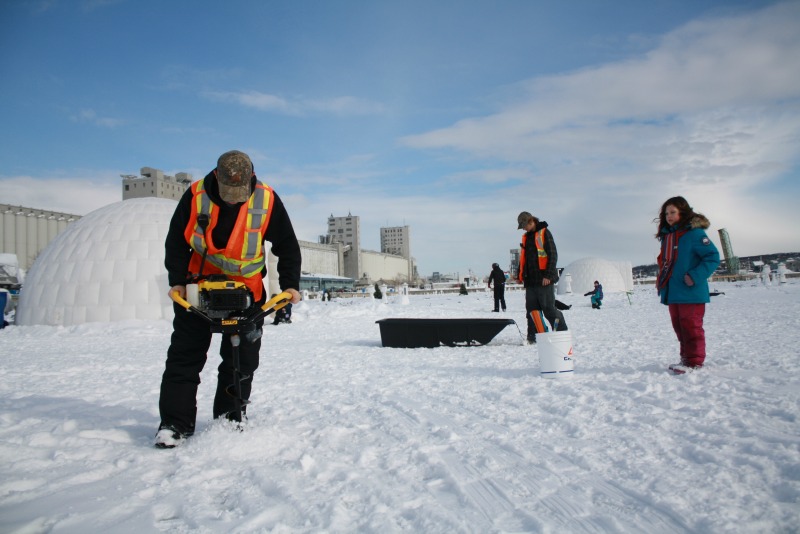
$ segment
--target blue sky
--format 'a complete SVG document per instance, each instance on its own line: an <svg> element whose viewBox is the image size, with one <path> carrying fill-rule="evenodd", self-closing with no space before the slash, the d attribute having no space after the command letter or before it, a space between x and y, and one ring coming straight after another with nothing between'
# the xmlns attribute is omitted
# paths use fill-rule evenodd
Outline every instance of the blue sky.
<svg viewBox="0 0 800 534"><path fill-rule="evenodd" d="M520 243L515 216L524 209L548 222L557 242L561 267L586 255L643 264L655 262L654 219L663 200L681 194L712 221L711 238L719 245L717 229L727 228L738 256L800 250L800 2L734 1L373 1L186 1L112 0L36 1L8 0L0 4L4 30L0 35L0 202L84 214L121 198L121 174L134 174L146 166L203 177L225 150L240 149L251 155L260 179L274 187L287 205L299 238L313 241L326 231L327 216L360 215L364 248L379 250L379 227L410 225L413 252L423 276L434 272L487 274L493 261L508 265L509 250Z"/></svg>

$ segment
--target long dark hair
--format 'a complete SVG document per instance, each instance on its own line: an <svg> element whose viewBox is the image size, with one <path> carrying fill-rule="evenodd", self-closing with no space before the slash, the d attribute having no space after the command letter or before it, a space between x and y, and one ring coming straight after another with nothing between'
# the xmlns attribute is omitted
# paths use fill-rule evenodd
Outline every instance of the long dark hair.
<svg viewBox="0 0 800 534"><path fill-rule="evenodd" d="M669 228L670 225L667 223L665 214L667 206L671 205L677 208L679 212L681 225L685 225L690 223L693 217L698 214L693 209L685 198L681 196L676 196L666 200L662 205L660 209L659 216L653 221L658 223L658 230L655 235L656 239L662 239L663 235L663 230Z"/></svg>

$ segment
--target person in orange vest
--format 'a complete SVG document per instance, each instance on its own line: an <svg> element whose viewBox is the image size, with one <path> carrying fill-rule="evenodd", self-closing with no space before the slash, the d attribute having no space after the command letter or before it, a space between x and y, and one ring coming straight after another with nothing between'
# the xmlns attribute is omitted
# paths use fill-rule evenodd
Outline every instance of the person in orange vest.
<svg viewBox="0 0 800 534"><path fill-rule="evenodd" d="M257 179L252 162L246 153L233 150L220 155L214 170L187 189L178 204L171 220L165 244L165 262L171 294L175 292L186 299L186 285L194 275L224 274L230 279L243 282L253 296L253 307L261 307L267 300L263 280L267 273L264 241L271 242L271 250L278 258L277 270L281 290L291 294L293 303L300 302L301 251L289 216L278 194ZM208 323L176 303L174 309L173 331L161 383L159 405L161 421L156 436L156 448L172 448L194 433L197 412L196 399L201 372L205 364L212 337ZM238 420L239 413L235 408L236 400L225 391L234 381L231 365L232 353L230 336L224 333L220 349L222 361L218 368L218 377L212 417ZM261 339L249 340L242 336L239 348L242 399L249 399L254 374L259 364ZM263 325L263 319L257 323L258 332Z"/></svg>
<svg viewBox="0 0 800 534"><path fill-rule="evenodd" d="M540 220L528 212L524 211L518 215L518 229L522 229L526 232L522 237L518 275L519 281L524 284L526 295L525 299L527 327L527 341L531 344L536 343L536 330L531 312L535 310L542 311L545 317L550 323L554 330L561 331L568 330L563 314L555 306L555 285L558 281L557 260L557 249L552 235L548 228L548 223Z"/></svg>

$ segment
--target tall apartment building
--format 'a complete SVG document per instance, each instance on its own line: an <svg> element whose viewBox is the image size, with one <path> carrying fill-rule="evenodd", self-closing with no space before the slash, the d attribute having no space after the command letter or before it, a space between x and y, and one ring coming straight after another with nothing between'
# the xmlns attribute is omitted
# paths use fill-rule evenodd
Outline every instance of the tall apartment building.
<svg viewBox="0 0 800 534"><path fill-rule="evenodd" d="M343 243L345 246L344 259L344 276L358 280L363 276L361 261L360 230L360 218L349 213L346 217L334 217L332 213L328 220L327 239L329 243Z"/></svg>
<svg viewBox="0 0 800 534"><path fill-rule="evenodd" d="M134 198L152 197L179 200L185 191L192 183L192 175L187 173L178 173L174 176L167 175L161 170L143 166L140 171L141 176L131 175L122 175L123 200Z"/></svg>
<svg viewBox="0 0 800 534"><path fill-rule="evenodd" d="M405 258L410 258L410 229L408 225L399 227L381 227L380 233L381 252L401 256Z"/></svg>

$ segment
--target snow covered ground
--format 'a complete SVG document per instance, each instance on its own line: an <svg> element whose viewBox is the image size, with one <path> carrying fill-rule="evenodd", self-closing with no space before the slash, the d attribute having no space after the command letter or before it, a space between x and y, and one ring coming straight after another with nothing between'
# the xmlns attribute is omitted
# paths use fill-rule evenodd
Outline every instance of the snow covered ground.
<svg viewBox="0 0 800 534"><path fill-rule="evenodd" d="M677 346L665 306L658 304L653 287L637 288L630 305L624 294L607 295L603 310L591 310L588 298L577 294L559 298L575 306L564 314L574 336L576 372L572 379L541 379L536 346L524 346L517 326L509 325L487 346L426 349L382 348L377 320L389 317L512 317L523 328L523 293L509 293L507 314L492 314L491 294L416 296L380 301L365 299L302 302L294 307L293 325L266 326L261 368L256 375L248 428L243 434L210 419L218 356L212 352L200 387L198 433L180 448L159 451L153 447L160 377L170 332L169 322L130 322L69 327L11 326L0 333L0 532L465 532L650 532L797 532L800 527L800 282L781 285L711 284L725 294L713 298L705 319L709 351L706 369L680 378L666 373L666 365L677 361Z"/></svg>

